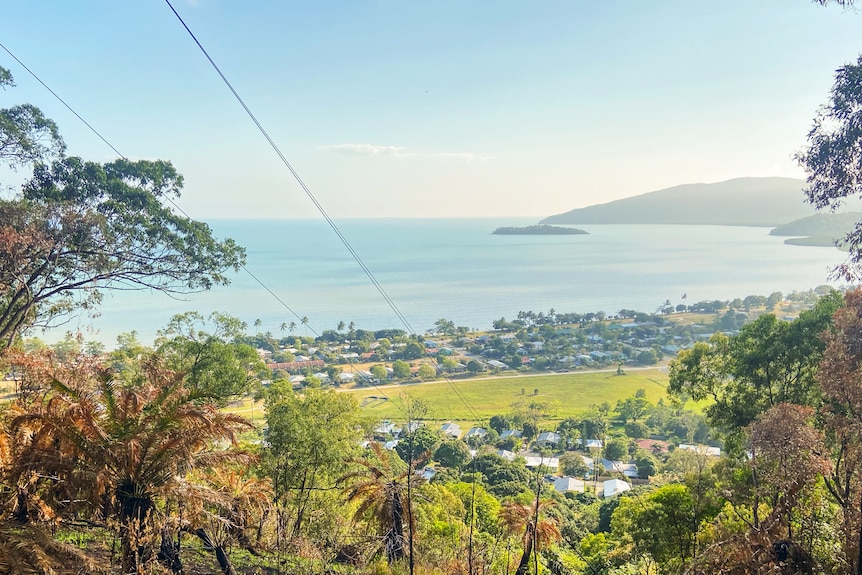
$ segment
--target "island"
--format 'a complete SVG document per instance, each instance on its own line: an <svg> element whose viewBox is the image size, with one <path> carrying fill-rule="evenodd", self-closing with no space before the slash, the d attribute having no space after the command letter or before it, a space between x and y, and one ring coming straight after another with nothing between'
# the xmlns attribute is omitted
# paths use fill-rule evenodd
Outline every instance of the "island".
<svg viewBox="0 0 862 575"><path fill-rule="evenodd" d="M582 235L589 234L585 230L574 228L548 225L544 224L521 227L500 227L494 230L491 234L504 235Z"/></svg>

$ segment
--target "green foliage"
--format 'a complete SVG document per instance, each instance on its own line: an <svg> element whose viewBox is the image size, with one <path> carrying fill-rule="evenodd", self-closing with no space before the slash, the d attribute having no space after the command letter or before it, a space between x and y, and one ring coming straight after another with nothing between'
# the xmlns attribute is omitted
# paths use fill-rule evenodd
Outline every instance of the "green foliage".
<svg viewBox="0 0 862 575"><path fill-rule="evenodd" d="M294 508L293 532L298 535L305 520L309 494L318 487L329 484L344 471L344 461L357 454L360 435L358 430L359 410L356 401L350 396L330 390L306 389L303 394L280 393L274 388L266 396L267 448L263 453L262 465L268 476L272 478L277 497L281 503L290 505Z"/></svg>
<svg viewBox="0 0 862 575"><path fill-rule="evenodd" d="M605 456L607 459L615 461L620 460L627 459L628 455L628 450L629 440L622 438L614 438L606 442L605 449Z"/></svg>
<svg viewBox="0 0 862 575"><path fill-rule="evenodd" d="M259 377L266 372L266 367L254 348L244 343L233 343L244 334L244 324L236 318L221 313L213 313L206 319L195 311L174 316L165 329L161 330L155 343L158 352L172 369L184 374L188 385L221 402L250 391L252 383L259 381Z"/></svg>
<svg viewBox="0 0 862 575"><path fill-rule="evenodd" d="M862 83L862 55L853 63L848 63L838 69L828 104L820 108L813 127L808 135L808 146L795 157L807 173L805 192L809 202L817 208L833 211L842 205L846 198L862 196L862 134L859 129L862 118L862 92L859 88ZM847 262L836 270L835 274L848 280L859 280L862 261L862 228L858 222L854 229L845 236L843 243L850 251Z"/></svg>
<svg viewBox="0 0 862 575"><path fill-rule="evenodd" d="M424 363L418 366L417 374L421 379L426 381L435 379L437 376L437 372L432 365Z"/></svg>
<svg viewBox="0 0 862 575"><path fill-rule="evenodd" d="M75 157L55 161L51 166L39 164L18 198L0 201L1 232L8 237L0 252L6 264L0 272L0 339L11 341L23 327L48 324L78 308L90 308L100 301L101 289L121 286L125 289L151 289L171 293L210 289L214 285L228 283L227 269L238 269L245 261L245 251L231 240L217 241L206 224L179 215L161 203L179 196L183 179L168 162L118 160L105 164L90 163Z"/></svg>
<svg viewBox="0 0 862 575"><path fill-rule="evenodd" d="M471 460L471 455L468 447L464 442L456 439L450 439L441 443L435 452L433 458L445 467L460 469Z"/></svg>
<svg viewBox="0 0 862 575"><path fill-rule="evenodd" d="M577 453L564 453L559 459L560 469L564 475L575 477L583 477L590 471L589 468L581 455Z"/></svg>
<svg viewBox="0 0 862 575"><path fill-rule="evenodd" d="M406 361L402 360L396 360L393 364L392 368L393 370L393 377L397 379L405 379L410 377L411 375L410 365Z"/></svg>
<svg viewBox="0 0 862 575"><path fill-rule="evenodd" d="M619 507L613 512L612 523L612 533L618 537L631 537L636 549L647 553L661 565L670 572L675 572L690 559L693 554L697 531L700 521L704 519L697 515L694 501L687 487L680 484L667 484L645 495L620 498Z"/></svg>
<svg viewBox="0 0 862 575"><path fill-rule="evenodd" d="M62 156L65 146L55 122L45 117L39 108L29 104L24 104L0 109L0 163L13 169L23 166L46 161ZM0 66L0 88L10 87L15 85L9 70Z"/></svg>
<svg viewBox="0 0 862 575"><path fill-rule="evenodd" d="M732 436L738 436L740 430L769 408L783 402L817 406L820 401L820 393L813 378L825 347L819 335L831 325L832 315L841 304L840 294L833 293L822 298L813 309L801 313L794 322L779 321L773 314L765 314L743 328L738 335L729 338L721 334L714 335L708 343L698 342L693 348L680 352L678 358L671 362L669 391L676 394L686 394L696 400L711 399L712 403L706 410L710 423Z"/></svg>
<svg viewBox="0 0 862 575"><path fill-rule="evenodd" d="M413 431L407 433L401 437L395 449L397 454L405 462L414 462L415 463L427 461L440 441L440 436L430 427L426 425L420 425Z"/></svg>

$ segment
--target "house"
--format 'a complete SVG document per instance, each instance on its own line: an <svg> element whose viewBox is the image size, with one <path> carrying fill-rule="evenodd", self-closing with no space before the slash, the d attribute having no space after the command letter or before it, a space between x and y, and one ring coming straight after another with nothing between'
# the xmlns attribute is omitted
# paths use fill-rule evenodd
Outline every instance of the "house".
<svg viewBox="0 0 862 575"><path fill-rule="evenodd" d="M624 481L617 479L603 481L603 497L608 498L631 489L631 485Z"/></svg>
<svg viewBox="0 0 862 575"><path fill-rule="evenodd" d="M491 367L495 369L508 369L509 367L508 365L504 363L497 360L489 360L485 363Z"/></svg>
<svg viewBox="0 0 862 575"><path fill-rule="evenodd" d="M451 422L447 422L441 426L441 431L445 434L450 436L456 439L460 438L462 434L462 430L460 428L457 424Z"/></svg>
<svg viewBox="0 0 862 575"><path fill-rule="evenodd" d="M420 477L426 481L430 481L437 473L437 471L433 467L427 466L422 469L417 471Z"/></svg>
<svg viewBox="0 0 862 575"><path fill-rule="evenodd" d="M498 450L497 453L500 457L509 461L513 461L516 459L517 455L513 452L506 450Z"/></svg>
<svg viewBox="0 0 862 575"><path fill-rule="evenodd" d="M321 369L325 367L325 362L321 360L306 360L302 361L287 362L273 363L268 363L267 367L272 370L283 370L292 373L299 373L309 369L313 370L317 369Z"/></svg>
<svg viewBox="0 0 862 575"><path fill-rule="evenodd" d="M603 445L602 441L597 439L586 439L585 445L585 449L589 450L596 449L602 449ZM581 446L585 443L581 439L576 439L576 445Z"/></svg>
<svg viewBox="0 0 862 575"><path fill-rule="evenodd" d="M621 473L627 477L634 478L638 476L637 466L633 463L625 463L621 461L613 461L605 459L601 459L605 472L615 473Z"/></svg>
<svg viewBox="0 0 862 575"><path fill-rule="evenodd" d="M383 447L388 450L394 450L400 441L396 439L397 440L390 440L385 443Z"/></svg>
<svg viewBox="0 0 862 575"><path fill-rule="evenodd" d="M582 480L567 476L563 476L554 480L554 490L565 493L566 492L571 492L584 493L585 482Z"/></svg>
<svg viewBox="0 0 862 575"><path fill-rule="evenodd" d="M561 440L561 436L554 432L542 432L538 437L536 441L537 445L541 446L550 447L554 447L558 445Z"/></svg>
<svg viewBox="0 0 862 575"><path fill-rule="evenodd" d="M480 439L481 439L488 435L486 430L480 427L474 427L469 429L464 436L464 439L467 440L474 437Z"/></svg>
<svg viewBox="0 0 862 575"><path fill-rule="evenodd" d="M668 453L668 443L662 440L648 439L642 439L635 441L639 448L654 454Z"/></svg>
<svg viewBox="0 0 862 575"><path fill-rule="evenodd" d="M522 431L518 430L506 429L501 432L499 439L503 440L512 437L521 439L522 435Z"/></svg>
<svg viewBox="0 0 862 575"><path fill-rule="evenodd" d="M393 423L388 420L384 420L373 430L374 436L383 436L392 434L396 427Z"/></svg>
<svg viewBox="0 0 862 575"><path fill-rule="evenodd" d="M721 454L721 449L717 447L712 447L703 445L681 444L677 447L683 450L696 452L697 453L713 457L719 457Z"/></svg>
<svg viewBox="0 0 862 575"><path fill-rule="evenodd" d="M526 467L531 468L537 468L542 467L551 470L555 470L559 468L559 458L553 457L544 457L536 455L525 455L524 458Z"/></svg>

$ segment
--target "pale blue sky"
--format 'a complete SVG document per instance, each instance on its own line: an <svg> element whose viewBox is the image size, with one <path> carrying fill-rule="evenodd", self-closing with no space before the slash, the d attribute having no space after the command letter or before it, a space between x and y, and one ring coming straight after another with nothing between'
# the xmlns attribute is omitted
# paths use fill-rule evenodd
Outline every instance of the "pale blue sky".
<svg viewBox="0 0 862 575"><path fill-rule="evenodd" d="M741 176L802 176L790 156L801 146L817 107L826 101L835 69L862 53L862 14L799 0L538 2L392 1L310 2L174 0L175 6L330 213L335 217L542 216L683 183L716 181ZM165 3L106 0L32 1L5 5L0 26L0 40L128 157L171 159L187 180L181 205L194 217L316 217L316 212L186 34ZM72 154L107 162L113 154L2 51L0 64L11 69L20 87L0 93L0 106L29 100L58 121Z"/></svg>

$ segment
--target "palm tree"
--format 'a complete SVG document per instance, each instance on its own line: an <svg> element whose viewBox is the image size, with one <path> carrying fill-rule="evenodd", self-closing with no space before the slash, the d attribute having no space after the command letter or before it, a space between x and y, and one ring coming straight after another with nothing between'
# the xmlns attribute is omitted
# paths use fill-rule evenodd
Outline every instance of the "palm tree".
<svg viewBox="0 0 862 575"><path fill-rule="evenodd" d="M369 515L376 524L382 535L382 545L390 564L404 557L406 541L404 530L405 524L413 514L408 512L409 502L407 496L406 481L408 470L398 469L400 461L378 443L371 443L371 455L352 461L360 467L340 477L339 483L345 482L349 485L344 490L349 503L358 502L358 506L354 515L354 520L360 520Z"/></svg>
<svg viewBox="0 0 862 575"><path fill-rule="evenodd" d="M537 496L535 505L527 505L510 501L503 504L500 509L498 516L505 530L511 535L523 532L522 539L524 549L515 575L526 575L529 568L529 562L531 554L536 553L543 547L560 540L561 534L556 520L548 518L541 519L541 512L555 504L550 500L539 501Z"/></svg>
<svg viewBox="0 0 862 575"><path fill-rule="evenodd" d="M212 549L224 575L237 575L226 550L233 541L253 555L260 555L246 532L257 521L262 521L269 512L273 492L269 480L246 476L243 472L226 469L217 469L211 473L200 474L192 481L184 484L181 494L191 531L202 541L206 549Z"/></svg>
<svg viewBox="0 0 862 575"><path fill-rule="evenodd" d="M337 331L340 332L344 330L345 328L345 323L342 319L342 321L339 321L337 325Z"/></svg>
<svg viewBox="0 0 862 575"><path fill-rule="evenodd" d="M291 334L296 330L297 326L295 322L291 321L288 327L288 331L289 330Z"/></svg>
<svg viewBox="0 0 862 575"><path fill-rule="evenodd" d="M153 556L153 533L158 533L155 517L158 503L169 498L181 483L183 475L200 466L211 468L230 462L248 462L248 455L218 446L223 441L235 442L237 432L254 428L250 422L236 415L222 413L214 403L184 385L182 376L164 369L156 359L145 360L137 373L125 372L129 381L117 381L111 372L95 364L77 365L73 377L52 380L52 392L31 407L30 411L14 418L9 426L19 442L18 452L9 472L14 481L37 474L43 478L35 487L46 501L51 501L65 514L86 513L119 524L123 573L146 573Z"/></svg>
<svg viewBox="0 0 862 575"><path fill-rule="evenodd" d="M309 319L307 316L303 316L300 321L303 326L305 326L305 331L307 337L308 334L308 327Z"/></svg>
<svg viewBox="0 0 862 575"><path fill-rule="evenodd" d="M289 325L285 322L282 322L280 325L280 330L282 333L287 330L288 326Z"/></svg>

